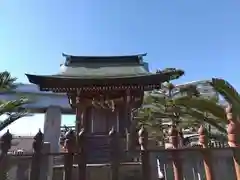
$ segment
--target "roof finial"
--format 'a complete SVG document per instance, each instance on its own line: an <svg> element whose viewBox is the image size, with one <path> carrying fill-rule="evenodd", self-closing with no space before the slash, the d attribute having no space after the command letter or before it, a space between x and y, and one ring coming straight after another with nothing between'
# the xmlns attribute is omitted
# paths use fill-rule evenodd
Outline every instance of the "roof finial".
<svg viewBox="0 0 240 180"><path fill-rule="evenodd" d="M63 58L64 57L68 57L68 55L64 53L62 53Z"/></svg>

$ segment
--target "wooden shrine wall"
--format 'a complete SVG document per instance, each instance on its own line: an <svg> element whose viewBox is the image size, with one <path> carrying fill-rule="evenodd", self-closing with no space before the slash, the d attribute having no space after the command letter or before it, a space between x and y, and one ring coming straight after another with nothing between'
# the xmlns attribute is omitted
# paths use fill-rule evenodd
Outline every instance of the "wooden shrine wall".
<svg viewBox="0 0 240 180"><path fill-rule="evenodd" d="M85 115L86 121L87 127L86 127L88 132L92 134L97 134L101 135L108 134L110 129L114 126L121 134L124 134L127 125L125 116L123 108L118 108L114 111L107 109L100 109L92 107L90 107L86 110Z"/></svg>

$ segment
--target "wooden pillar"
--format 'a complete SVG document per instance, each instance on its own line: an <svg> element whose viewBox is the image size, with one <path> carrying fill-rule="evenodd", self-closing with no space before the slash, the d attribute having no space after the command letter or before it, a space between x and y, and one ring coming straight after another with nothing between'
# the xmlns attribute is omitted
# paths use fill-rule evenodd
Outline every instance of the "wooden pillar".
<svg viewBox="0 0 240 180"><path fill-rule="evenodd" d="M126 90L123 98L124 102L123 110L125 111L123 111L124 115L124 119L120 120L125 122L123 124L121 121L122 126L120 128L120 132L122 135L124 131L126 135L126 147L128 151L130 150L131 142L130 131L129 114L129 101L130 103L129 98L130 92L128 89L127 92Z"/></svg>
<svg viewBox="0 0 240 180"><path fill-rule="evenodd" d="M117 108L116 115L116 127L118 134L120 130L119 127L119 108Z"/></svg>
<svg viewBox="0 0 240 180"><path fill-rule="evenodd" d="M86 180L86 167L87 155L85 150L86 142L86 132L85 130L87 129L86 124L86 118L84 118L84 113L86 108L86 104L85 103L81 97L80 91L77 92L76 101L76 148L77 154L78 172L78 179L81 180Z"/></svg>
<svg viewBox="0 0 240 180"><path fill-rule="evenodd" d="M80 133L77 134L78 144L78 153L77 157L78 163L78 179L81 180L86 180L86 168L87 160L86 143L86 134L83 128L82 128L80 132Z"/></svg>
<svg viewBox="0 0 240 180"><path fill-rule="evenodd" d="M208 148L208 140L206 134L207 133L204 127L201 125L198 131L199 137L199 143L202 147L203 148L205 149L201 151L203 155L203 160L206 177L206 180L214 180L214 176L212 166L211 158L210 149L206 149Z"/></svg>
<svg viewBox="0 0 240 180"><path fill-rule="evenodd" d="M151 171L150 160L148 148L148 133L144 127L143 127L139 130L138 134L139 138L140 152L141 159L142 165L142 172L143 180L150 180L151 178Z"/></svg>
<svg viewBox="0 0 240 180"><path fill-rule="evenodd" d="M84 111L85 107L84 106L84 102L81 102L81 98L80 95L77 95L76 100L76 124L75 131L76 129L76 134L79 134L82 128L84 129L86 128L86 124L84 116Z"/></svg>
<svg viewBox="0 0 240 180"><path fill-rule="evenodd" d="M67 151L67 154L64 155L64 178L62 179L67 180L71 180L72 178L73 159L73 155L75 151L76 147L74 146L76 145L75 140L75 134L73 130L69 130L65 135L66 139L65 138L64 146Z"/></svg>
<svg viewBox="0 0 240 180"><path fill-rule="evenodd" d="M123 124L125 124L125 128L129 129L128 130L128 131L130 130L130 126L131 122L129 121L131 121L130 116L130 107L131 109L130 105L131 101L130 91L128 88L125 92L124 97L124 116L125 114L124 119L125 123ZM123 132L123 129L122 130Z"/></svg>
<svg viewBox="0 0 240 180"><path fill-rule="evenodd" d="M91 108L91 116L90 117L91 121L90 125L91 123L91 129L90 133L94 133L94 122L95 118L94 120L95 116L94 115L95 111L93 105Z"/></svg>
<svg viewBox="0 0 240 180"><path fill-rule="evenodd" d="M124 110L125 115L125 119L123 120L127 121L125 123L125 133L127 132L126 136L128 136L128 140L127 145L129 151L130 151L134 150L137 143L137 135L136 128L134 124L132 124L132 120L131 113L133 100L131 94L130 90L128 89L127 89L124 97L124 101L125 107L124 105L125 111Z"/></svg>
<svg viewBox="0 0 240 180"><path fill-rule="evenodd" d="M227 129L228 137L228 143L231 148L232 146L233 154L233 159L235 168L236 176L237 180L240 180L240 161L239 138L240 133L239 130L239 122L233 118L232 109L231 105L226 108L226 112L227 118L229 122Z"/></svg>
<svg viewBox="0 0 240 180"><path fill-rule="evenodd" d="M110 143L110 156L111 162L110 160L111 166L111 178L109 179L114 180L118 180L119 178L119 156L120 158L119 150L120 146L119 148L119 142L120 144L119 139L118 132L116 131L114 127L113 126L109 133Z"/></svg>
<svg viewBox="0 0 240 180"><path fill-rule="evenodd" d="M174 180L183 180L182 167L179 157L179 151L172 151L173 165L174 176ZM177 128L176 130L176 126L173 125L170 129L169 131L170 141L172 145L173 150L178 148L178 137L179 139L178 135L179 135Z"/></svg>

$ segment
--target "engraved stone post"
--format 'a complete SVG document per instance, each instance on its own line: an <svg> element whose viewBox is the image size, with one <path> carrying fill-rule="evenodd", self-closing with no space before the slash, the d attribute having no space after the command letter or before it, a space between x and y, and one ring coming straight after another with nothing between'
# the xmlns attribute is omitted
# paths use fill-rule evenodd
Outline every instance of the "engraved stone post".
<svg viewBox="0 0 240 180"><path fill-rule="evenodd" d="M45 114L44 129L44 142L49 142L51 145L51 152L52 152L56 153L60 151L59 143L60 133L61 129L60 131L61 123L61 111L60 107L54 106L49 106Z"/></svg>

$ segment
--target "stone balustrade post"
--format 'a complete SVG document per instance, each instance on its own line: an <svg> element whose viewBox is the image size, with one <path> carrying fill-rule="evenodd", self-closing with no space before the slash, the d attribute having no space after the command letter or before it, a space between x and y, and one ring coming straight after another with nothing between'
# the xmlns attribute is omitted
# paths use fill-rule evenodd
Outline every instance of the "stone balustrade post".
<svg viewBox="0 0 240 180"><path fill-rule="evenodd" d="M30 180L40 180L40 174L42 159L42 150L44 142L44 137L43 133L39 130L39 131L34 137L33 146L33 150L34 150L31 163Z"/></svg>
<svg viewBox="0 0 240 180"><path fill-rule="evenodd" d="M7 155L9 150L11 147L12 135L9 131L9 129L0 139L0 180L7 180L8 167L9 159Z"/></svg>
<svg viewBox="0 0 240 180"><path fill-rule="evenodd" d="M181 152L173 150L172 153L173 173L174 171L174 180L183 180L183 176L182 165L179 158L180 154L179 153ZM179 138L179 134L178 131L174 125L170 128L169 133L170 142L172 145L172 149L177 149L178 147Z"/></svg>
<svg viewBox="0 0 240 180"><path fill-rule="evenodd" d="M53 157L50 155L45 155L43 156L42 157L42 158L40 170L40 180L52 180L53 172L53 165L52 161ZM43 155L44 154L49 154L51 150L50 147L51 149L50 143L48 142L44 142L42 150Z"/></svg>
<svg viewBox="0 0 240 180"><path fill-rule="evenodd" d="M232 146L233 154L233 158L235 169L237 180L240 180L240 156L239 143L240 131L239 133L240 127L239 129L240 125L238 124L240 124L233 116L232 107L229 105L226 109L226 115L229 123L227 128L228 138L228 143L231 148Z"/></svg>
<svg viewBox="0 0 240 180"><path fill-rule="evenodd" d="M214 180L214 176L212 166L211 157L211 153L209 148L208 150L208 140L206 132L207 134L207 132L205 128L201 125L198 131L199 137L199 143L203 149L201 152L203 156L203 160L206 177L206 180Z"/></svg>

